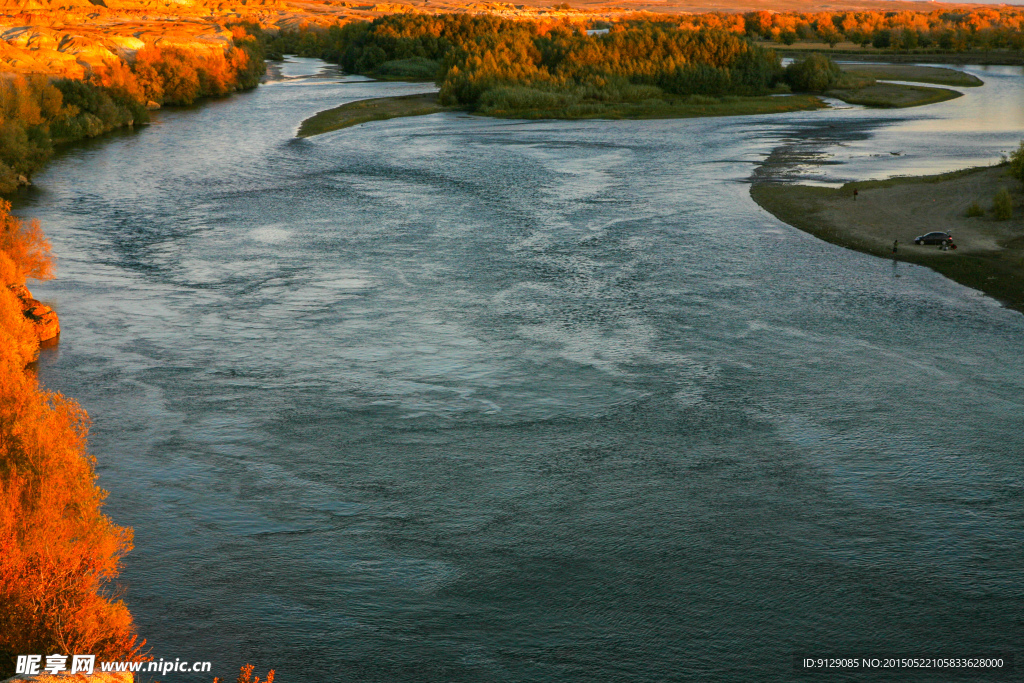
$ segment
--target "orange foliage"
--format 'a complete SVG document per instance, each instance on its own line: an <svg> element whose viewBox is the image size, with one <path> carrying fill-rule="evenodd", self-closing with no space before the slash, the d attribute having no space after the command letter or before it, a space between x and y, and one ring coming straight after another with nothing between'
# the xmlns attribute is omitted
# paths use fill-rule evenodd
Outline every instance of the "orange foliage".
<svg viewBox="0 0 1024 683"><path fill-rule="evenodd" d="M19 284L22 280L19 267L7 254L0 250L0 359L19 369L35 359L38 349L38 339L32 324L24 314L21 303L10 288L10 284ZM8 370L0 369L0 373L6 376Z"/></svg>
<svg viewBox="0 0 1024 683"><path fill-rule="evenodd" d="M61 96L59 91L49 86L49 80L44 76L36 75L27 78L23 76L0 79L0 119L7 121L17 121L27 126L38 125L57 113L61 106Z"/></svg>
<svg viewBox="0 0 1024 683"><path fill-rule="evenodd" d="M134 73L129 65L121 61L117 61L95 69L90 81L94 85L107 88L121 96L144 104L147 100L147 94L139 77Z"/></svg>
<svg viewBox="0 0 1024 683"><path fill-rule="evenodd" d="M1024 49L1024 36L1021 31L1024 20L1024 11L1017 6L1003 6L996 7L973 7L956 10L938 9L927 11L832 11L812 13L755 11L742 14L743 21L732 21L720 12L688 15L677 20L679 27L690 29L716 29L776 40L794 39L819 40L834 43L844 39L857 43L868 43L882 31L899 37L889 44L890 35L875 47L891 46L896 49L928 48L944 50L987 49Z"/></svg>
<svg viewBox="0 0 1024 683"><path fill-rule="evenodd" d="M258 676L253 680L252 674L255 667L251 664L242 665L239 675L236 680L236 683L274 683L275 674L275 670L270 670L267 675L266 681L262 681ZM221 683L220 679L215 677L213 683Z"/></svg>
<svg viewBox="0 0 1024 683"><path fill-rule="evenodd" d="M14 269L12 280L6 280L6 284L23 284L27 278L44 280L53 278L52 261L49 244L45 237L37 220L32 220L26 225L14 216L10 215L10 202L0 199L0 251L6 254Z"/></svg>
<svg viewBox="0 0 1024 683"><path fill-rule="evenodd" d="M223 96L238 89L242 74L249 66L249 55L244 51L233 46L225 53L199 53L176 48L149 47L136 52L133 71L141 93L145 94L145 99L160 103L189 105L202 96Z"/></svg>
<svg viewBox="0 0 1024 683"><path fill-rule="evenodd" d="M140 647L127 606L107 595L106 584L117 576L121 559L131 548L132 530L117 526L100 510L106 493L97 486L93 458L86 452L87 415L77 404L59 394L42 390L25 365L36 357L38 344L33 325L25 317L14 291L27 277L50 276L49 248L36 222L25 225L9 215L9 203L0 201L0 432L0 678L13 672L13 658L18 654L80 653L115 660L138 656Z"/></svg>

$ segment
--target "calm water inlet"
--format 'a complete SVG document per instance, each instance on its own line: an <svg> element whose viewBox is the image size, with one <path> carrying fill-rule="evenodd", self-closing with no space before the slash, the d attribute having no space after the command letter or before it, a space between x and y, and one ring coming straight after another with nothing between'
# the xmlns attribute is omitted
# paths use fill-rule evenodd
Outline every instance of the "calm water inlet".
<svg viewBox="0 0 1024 683"><path fill-rule="evenodd" d="M93 419L90 443L112 518L135 529L135 548L124 564L126 599L156 659L212 660L215 675L231 679L245 661L277 671L278 681L775 681L791 679L793 654L963 656L1018 650L1024 634L1024 397L1023 316L928 270L842 250L782 224L750 201L748 179L773 150L790 145L802 154L782 175L820 183L985 165L1016 146L1024 126L1024 76L1018 68L973 69L987 84L939 106L889 112L849 108L781 116L657 121L522 122L446 114L373 123L306 140L293 138L304 117L351 99L428 91L432 86L347 79L298 59L258 90L188 110L161 112L153 126L69 150L42 174L18 213L40 219L59 257L59 279L32 288L62 316L62 340L39 364L43 383L79 400ZM167 675L166 681L206 681L212 676Z"/></svg>

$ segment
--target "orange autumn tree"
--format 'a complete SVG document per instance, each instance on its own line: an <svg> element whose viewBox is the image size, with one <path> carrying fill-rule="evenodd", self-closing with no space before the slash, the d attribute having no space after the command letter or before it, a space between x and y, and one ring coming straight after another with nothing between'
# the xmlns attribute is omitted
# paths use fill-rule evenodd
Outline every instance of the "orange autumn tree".
<svg viewBox="0 0 1024 683"><path fill-rule="evenodd" d="M131 548L132 530L115 525L100 509L106 493L95 484L94 460L86 451L87 415L76 403L55 392L43 391L26 365L38 355L37 335L14 292L28 277L47 278L53 272L48 246L37 223L25 224L9 214L10 203L0 201L0 679L12 673L17 654L94 654L99 659L124 659L138 654L139 646L132 619L124 603L109 595L109 582L117 576L121 559Z"/></svg>
<svg viewBox="0 0 1024 683"><path fill-rule="evenodd" d="M254 87L263 71L263 60L252 52L255 41L236 38L237 46L233 46L225 52L197 52L175 47L148 47L140 50L136 53L132 71L140 101L150 100L160 104L192 105L201 96L222 96L241 88Z"/></svg>

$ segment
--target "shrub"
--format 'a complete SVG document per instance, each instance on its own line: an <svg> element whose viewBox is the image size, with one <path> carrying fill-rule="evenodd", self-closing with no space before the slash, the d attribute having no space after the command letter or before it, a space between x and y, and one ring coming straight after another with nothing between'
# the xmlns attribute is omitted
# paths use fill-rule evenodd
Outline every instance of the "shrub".
<svg viewBox="0 0 1024 683"><path fill-rule="evenodd" d="M35 359L38 349L38 343L36 335L29 320L24 316L20 302L8 286L21 283L20 273L21 269L7 254L0 250L0 350L0 362L10 363L11 369L0 365L0 382L6 383L6 373L22 368ZM3 664L0 660L0 674L3 674ZM0 391L0 397L6 392Z"/></svg>
<svg viewBox="0 0 1024 683"><path fill-rule="evenodd" d="M1009 159L1010 174L1018 180L1024 183L1024 141L1021 141L1017 149L1010 154Z"/></svg>
<svg viewBox="0 0 1024 683"><path fill-rule="evenodd" d="M9 215L10 203L0 199L0 252L5 253L14 266L13 279L4 284L23 284L27 278L43 280L53 278L50 246L43 234L38 221L33 220L26 225L16 217Z"/></svg>
<svg viewBox="0 0 1024 683"><path fill-rule="evenodd" d="M1011 196L1009 192L1006 188L1001 188L996 194L993 200L993 205L992 210L996 220L1007 220L1012 218L1013 210L1013 205Z"/></svg>
<svg viewBox="0 0 1024 683"><path fill-rule="evenodd" d="M519 86L507 86L494 88L485 92L481 98L480 103L481 110L485 112L508 112L527 109L556 109L570 104L574 98L568 93L559 93Z"/></svg>
<svg viewBox="0 0 1024 683"><path fill-rule="evenodd" d="M274 683L275 674L275 670L270 670L265 681L261 681L258 675L254 680L252 674L255 667L251 664L247 664L241 667L240 672L236 680L236 683ZM213 683L222 683L220 679L215 677Z"/></svg>
<svg viewBox="0 0 1024 683"><path fill-rule="evenodd" d="M981 217L985 214L984 210L978 202L974 201L969 206L966 211L966 217Z"/></svg>
<svg viewBox="0 0 1024 683"><path fill-rule="evenodd" d="M784 77L794 91L821 92L835 86L843 75L840 69L827 55L813 54L802 60L795 62L786 68Z"/></svg>

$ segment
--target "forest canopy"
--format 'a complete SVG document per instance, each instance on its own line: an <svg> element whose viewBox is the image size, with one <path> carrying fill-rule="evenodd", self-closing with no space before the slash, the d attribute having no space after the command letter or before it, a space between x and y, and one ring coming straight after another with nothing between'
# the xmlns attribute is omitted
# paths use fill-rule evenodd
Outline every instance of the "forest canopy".
<svg viewBox="0 0 1024 683"><path fill-rule="evenodd" d="M590 35L582 28L568 24L512 20L485 15L389 15L370 22L357 22L324 30L263 35L267 54L293 53L336 61L347 71L387 77L405 65L414 66L421 75L430 72L440 87L440 102L481 111L512 110L539 105L572 106L584 103L637 102L694 96L765 95L777 87L784 72L775 51L756 45L745 36L718 29L683 30L670 23L648 21L615 24L607 34Z"/></svg>

